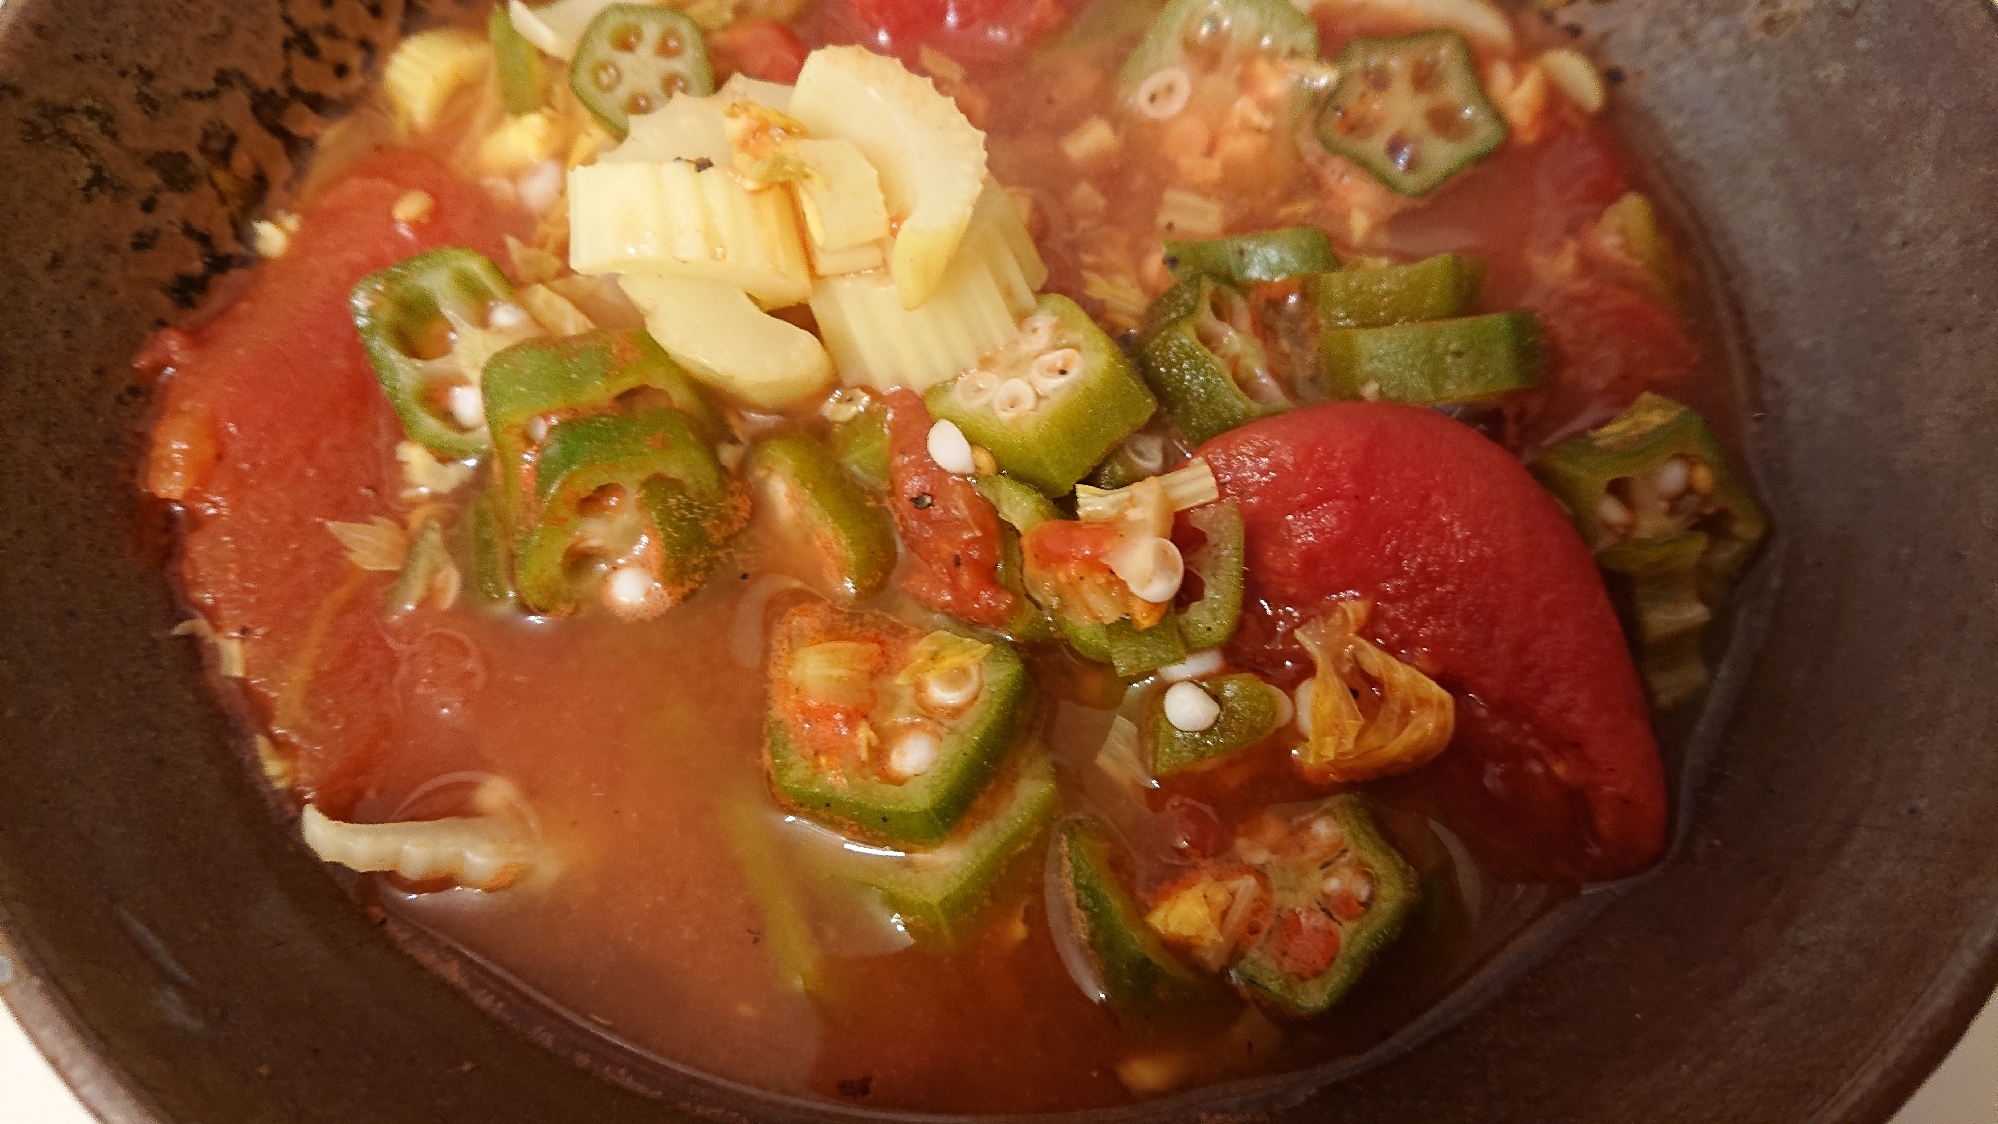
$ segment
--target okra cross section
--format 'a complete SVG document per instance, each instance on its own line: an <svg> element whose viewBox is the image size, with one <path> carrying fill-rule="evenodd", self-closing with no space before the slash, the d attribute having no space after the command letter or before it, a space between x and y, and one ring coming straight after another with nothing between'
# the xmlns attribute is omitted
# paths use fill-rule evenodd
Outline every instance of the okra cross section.
<svg viewBox="0 0 1998 1124"><path fill-rule="evenodd" d="M848 602L864 598L885 589L896 562L896 544L891 517L841 466L829 449L810 437L795 434L775 438L759 445L749 457L747 472L775 523L799 535L809 546L830 588Z"/></svg>
<svg viewBox="0 0 1998 1124"><path fill-rule="evenodd" d="M570 85L578 100L616 137L626 136L630 117L651 113L676 94L708 95L713 92L712 72L699 28L691 18L673 9L640 4L612 4L599 13L584 31L570 66Z"/></svg>
<svg viewBox="0 0 1998 1124"><path fill-rule="evenodd" d="M554 425L571 418L618 410L630 402L669 407L685 415L704 445L710 445L724 432L720 419L692 381L643 330L597 330L569 337L531 340L494 355L483 382L484 412L490 424L495 458L494 475L502 500L502 516L516 531L530 528L537 517L534 482L539 451Z"/></svg>
<svg viewBox="0 0 1998 1124"><path fill-rule="evenodd" d="M513 303L513 287L490 260L469 249L450 247L424 253L362 278L350 295L351 314L374 371L409 436L434 454L453 459L482 455L490 443L481 392L485 363L497 352L540 331L525 311Z"/></svg>
<svg viewBox="0 0 1998 1124"><path fill-rule="evenodd" d="M1173 421L1190 442L1197 445L1258 418L1292 407L1292 398L1274 376L1268 352L1261 340L1248 297L1229 281L1199 273L1177 282L1148 309L1140 345L1145 378L1160 398Z"/></svg>
<svg viewBox="0 0 1998 1124"><path fill-rule="evenodd" d="M1455 31L1433 31L1392 39L1354 39L1336 59L1340 79L1320 113L1317 130L1324 147L1355 162L1395 192L1422 197L1494 149L1507 138L1506 122L1482 89L1468 42Z"/></svg>
<svg viewBox="0 0 1998 1124"><path fill-rule="evenodd" d="M1184 962L1145 924L1145 911L1119 875L1107 830L1092 820L1077 819L1063 825L1056 838L1054 864L1060 898L1093 978L1086 982L1100 999L1122 1015L1151 1016L1210 1002L1227 995L1216 979Z"/></svg>
<svg viewBox="0 0 1998 1124"><path fill-rule="evenodd" d="M793 811L849 838L886 847L933 847L949 837L1002 766L1031 722L1030 683L1022 662L1007 642L943 630L923 634L884 615L848 611L814 600L789 611L776 627L768 666L770 711L766 729L767 766L775 793Z"/></svg>
<svg viewBox="0 0 1998 1124"><path fill-rule="evenodd" d="M1045 833L1059 805L1054 770L1045 750L1027 745L994 781L948 837L933 847L883 854L842 848L832 873L879 893L883 903L920 936L952 943L970 934L984 908L1007 883L1009 870Z"/></svg>
<svg viewBox="0 0 1998 1124"><path fill-rule="evenodd" d="M1324 231L1314 227L1290 227L1219 239L1179 241L1170 239L1163 243L1164 261L1175 277L1203 274L1224 278L1237 283L1278 280L1297 275L1321 273L1339 268L1338 260Z"/></svg>
<svg viewBox="0 0 1998 1124"><path fill-rule="evenodd" d="M1058 295L1045 295L1010 342L981 359L979 366L930 389L924 397L932 416L954 422L970 440L987 448L1005 472L1054 496L1068 491L1126 436L1150 418L1157 405L1117 345L1073 301Z"/></svg>
<svg viewBox="0 0 1998 1124"><path fill-rule="evenodd" d="M565 421L552 428L539 451L535 477L537 518L519 533L516 575L521 602L534 611L553 614L569 613L593 593L612 613L634 619L652 616L680 602L703 583L725 553L730 538L747 521L748 503L742 489L724 470L685 414L673 409L656 409L634 414L597 414Z"/></svg>
<svg viewBox="0 0 1998 1124"><path fill-rule="evenodd" d="M1206 940L1205 952L1234 960L1228 978L1245 996L1284 1013L1301 1016L1319 1015L1339 1002L1397 936L1419 893L1418 877L1404 858L1381 836L1364 797L1349 792L1289 816L1269 810L1237 834L1234 862L1210 874L1198 872L1165 889L1148 919L1167 941ZM1241 924L1209 926L1239 916ZM1240 875L1244 864L1255 873L1253 880Z"/></svg>
<svg viewBox="0 0 1998 1124"><path fill-rule="evenodd" d="M1755 553L1769 526L1764 512L1733 471L1713 432L1694 410L1663 396L1646 392L1622 414L1596 430L1548 449L1529 466L1537 478L1559 499L1606 572L1655 701L1664 708L1683 700L1704 684L1707 675L1698 647L1709 617Z"/></svg>
<svg viewBox="0 0 1998 1124"><path fill-rule="evenodd" d="M1180 730L1169 719L1163 694L1152 705L1149 718L1150 775L1161 779L1208 765L1270 737L1279 728L1286 704L1279 691L1252 674L1240 673L1193 681L1219 704L1219 714L1208 728L1196 731Z"/></svg>

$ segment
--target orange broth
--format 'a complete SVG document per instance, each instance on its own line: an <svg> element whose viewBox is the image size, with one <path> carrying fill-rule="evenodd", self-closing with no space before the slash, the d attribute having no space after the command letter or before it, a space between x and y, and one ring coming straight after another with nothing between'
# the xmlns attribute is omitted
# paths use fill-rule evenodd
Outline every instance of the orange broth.
<svg viewBox="0 0 1998 1124"><path fill-rule="evenodd" d="M338 818L369 823L459 812L469 785L433 782L459 774L504 776L525 794L560 865L554 876L491 894L362 878L364 895L487 961L603 1035L669 1061L773 1091L887 1108L976 1112L1054 1111L1132 1101L1117 1067L1139 1056L1166 1060L1189 1087L1360 1055L1429 1009L1570 889L1509 885L1483 872L1445 826L1389 805L1382 825L1423 877L1426 898L1403 939L1334 1013L1280 1026L1238 1004L1228 1016L1148 1025L1120 1021L1070 980L1051 921L1039 847L1013 869L974 930L954 944L911 941L876 904L828 892L797 872L822 838L785 820L769 793L762 757L765 687L754 660L771 573L815 581L812 561L763 513L702 591L658 619L629 625L592 612L554 621L428 607L389 621L380 608L393 574L355 571L321 523L408 518L392 450L401 434L346 323L345 291L358 276L430 245L468 244L505 263L498 236L532 224L416 156L366 159L313 201L291 254L265 265L245 298L195 334L168 332L141 361L170 372L151 472L153 490L188 507L180 572L189 601L244 646L248 719L272 744L266 767ZM1553 382L1490 425L1522 451L1601 420L1644 388L1725 404L1725 383L1671 312L1563 247L1630 185L1607 127L1563 106L1532 143L1510 143L1420 206L1397 209L1353 246L1349 203L1372 185L1333 187L1304 160L1218 184L1231 233L1304 223L1326 226L1342 255L1478 254L1491 266L1483 306L1541 311L1555 351ZM1109 113L1109 77L1134 40L1129 34L1046 53L1033 65L972 61L959 97L988 131L994 175L1034 198L1033 228L1058 290L1118 326L1083 274L1112 261L1152 297L1165 285L1153 217L1174 169L1140 127L1119 158L1079 174L1057 145L1089 116ZM1072 659L1029 652L1051 700L1043 719L1068 810L1113 821L1136 845L1140 888L1167 881L1187 849L1264 806L1323 794L1291 776L1276 745L1153 793L1143 805L1092 766L1113 712L1073 702L1099 693ZM418 183L439 198L439 220L425 233L387 224L388 202ZM796 945L771 907L772 888L804 922L816 951L802 987ZM1333 57L1343 39L1411 27L1324 23L1322 55ZM1078 211L1076 189L1085 180L1106 202L1099 216ZM801 411L778 428L821 429L814 411ZM1538 22L1519 21L1522 40L1551 46ZM807 27L823 38L840 26L829 16Z"/></svg>

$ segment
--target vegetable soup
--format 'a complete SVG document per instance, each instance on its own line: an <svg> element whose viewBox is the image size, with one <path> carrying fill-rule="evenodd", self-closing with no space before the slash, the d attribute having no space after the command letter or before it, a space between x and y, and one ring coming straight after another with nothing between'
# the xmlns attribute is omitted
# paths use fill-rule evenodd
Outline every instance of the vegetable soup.
<svg viewBox="0 0 1998 1124"><path fill-rule="evenodd" d="M1360 1056L1427 1014L1578 888L1644 871L1664 849L1668 809L1654 720L1698 705L1727 600L1768 526L1703 414L1731 409L1726 373L1687 317L1702 284L1603 117L1615 83L1545 15L1472 0L979 0L694 0L686 5L516 0L402 40L372 94L329 131L288 209L255 224L260 260L239 295L198 328L160 330L136 362L161 378L144 488L181 510L177 579L267 778L307 844L362 901L486 964L608 1043L768 1091L869 1108L1000 1113L1115 1105Z"/></svg>

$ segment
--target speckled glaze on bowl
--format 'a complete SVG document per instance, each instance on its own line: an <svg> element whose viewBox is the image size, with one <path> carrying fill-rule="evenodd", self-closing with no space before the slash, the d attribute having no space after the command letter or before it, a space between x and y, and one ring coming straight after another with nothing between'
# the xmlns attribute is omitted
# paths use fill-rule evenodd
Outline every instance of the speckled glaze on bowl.
<svg viewBox="0 0 1998 1124"><path fill-rule="evenodd" d="M1690 738L1674 856L1655 874L1589 900L1543 931L1511 985L1459 997L1465 1018L1403 1037L1381 1064L1334 1083L1312 1073L1096 1117L1192 1119L1204 1111L1318 1121L1881 1121L1917 1085L1998 979L1998 482L1990 435L1998 431L1998 252L1989 215L1998 184L1998 28L1982 0L1604 0L1559 11L1620 71L1619 112L1701 221L1750 370L1748 438L1783 531L1741 625L1716 706ZM710 1119L803 1120L841 1115L598 1054L581 1068L560 1025L524 1034L480 1010L520 1001L490 978L432 973L369 922L270 811L189 642L166 635L180 615L160 566L161 512L140 505L133 482L150 393L126 365L145 333L226 289L248 216L293 183L315 135L364 84L385 43L418 14L395 0L0 0L0 783L0 949L14 969L3 995L97 1111L112 1121L550 1124Z"/></svg>

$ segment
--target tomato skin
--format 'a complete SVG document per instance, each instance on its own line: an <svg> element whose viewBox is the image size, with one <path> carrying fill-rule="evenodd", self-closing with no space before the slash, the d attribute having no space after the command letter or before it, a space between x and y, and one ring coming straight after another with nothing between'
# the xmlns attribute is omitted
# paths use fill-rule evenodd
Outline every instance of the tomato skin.
<svg viewBox="0 0 1998 1124"><path fill-rule="evenodd" d="M1557 505L1510 454L1469 428L1434 412L1402 405L1350 402L1307 408L1253 423L1212 440L1202 449L1225 495L1237 499L1246 524L1247 580L1243 623L1229 649L1237 663L1296 678L1310 665L1288 632L1333 599L1358 595L1375 601L1368 629L1376 641L1433 678L1457 699L1457 734L1441 758L1411 776L1411 787L1442 804L1447 818L1514 875L1591 881L1632 873L1654 860L1664 844L1665 810L1662 768L1638 677L1593 559Z"/></svg>
<svg viewBox="0 0 1998 1124"><path fill-rule="evenodd" d="M736 72L757 80L788 84L795 83L809 49L786 24L771 19L743 18L706 37L705 44L713 62L717 84Z"/></svg>
<svg viewBox="0 0 1998 1124"><path fill-rule="evenodd" d="M170 372L160 385L162 429L156 433L149 483L172 493L189 514L181 544L180 573L186 595L219 632L243 638L248 684L275 732L296 750L300 791L337 815L361 795L357 777L398 739L447 736L397 728L394 679L412 638L399 635L376 612L335 610L379 603L393 574L364 574L352 566L325 521L365 522L377 514L401 522L399 472L392 453L402 428L372 372L348 312L348 294L360 276L444 244L468 246L505 262L503 235L527 230L496 211L485 195L424 154L393 150L363 161L308 207L285 255L260 264L243 295L214 321L192 333L168 329L135 360L142 367ZM436 202L426 222L398 224L389 213L396 200L414 189L428 192ZM206 445L188 438L190 419L198 420Z"/></svg>
<svg viewBox="0 0 1998 1124"><path fill-rule="evenodd" d="M891 453L889 502L905 547L915 565L905 579L906 590L925 606L975 624L1004 629L1017 600L996 578L1002 554L1002 539L997 512L966 478L946 472L927 452L931 418L920 396L905 387L886 392Z"/></svg>

